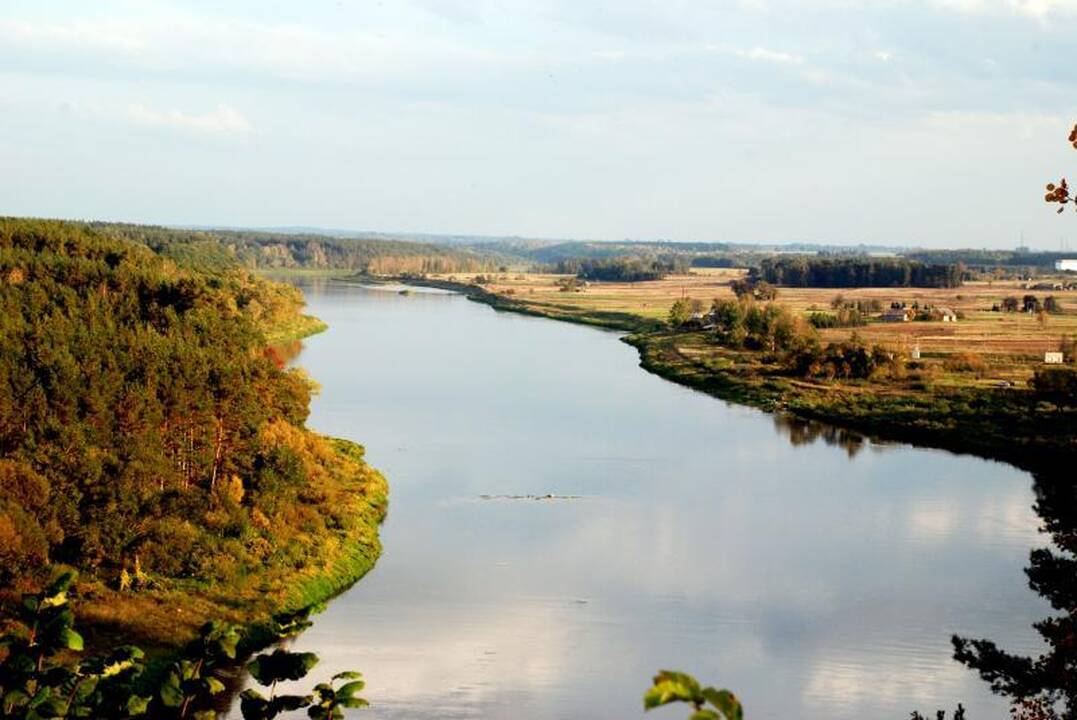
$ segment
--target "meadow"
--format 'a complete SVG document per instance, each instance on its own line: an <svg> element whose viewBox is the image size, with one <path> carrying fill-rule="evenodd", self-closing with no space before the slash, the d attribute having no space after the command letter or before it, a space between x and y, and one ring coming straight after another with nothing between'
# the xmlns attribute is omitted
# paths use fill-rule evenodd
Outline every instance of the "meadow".
<svg viewBox="0 0 1077 720"><path fill-rule="evenodd" d="M971 281L956 289L914 288L779 288L776 303L808 318L814 312L828 312L839 295L846 303L877 300L885 309L893 302L951 308L958 316L957 322L929 321L890 322L872 321L857 327L818 329L821 342L842 342L854 333L866 344L876 344L908 355L918 347L924 364L937 370L936 383L989 386L1004 381L1023 384L1043 362L1045 352L1058 350L1062 340L1077 338L1077 290L1033 290L1029 286L1046 282L1068 282L1061 278L1028 280ZM734 299L732 283L747 276L745 269L693 268L688 275L672 275L660 280L637 282L589 282L571 291L562 291L572 276L528 273L505 273L481 276L483 290L512 301L542 315L597 324L612 317L625 318L622 328L631 329L633 318L641 330L665 321L674 302L681 297L697 299L708 308L714 299ZM1028 293L1041 300L1053 295L1062 311L1043 314L994 310L1007 297L1023 298ZM982 359L986 369L973 373L948 371L946 360L957 353L974 353ZM475 274L430 275L432 279L465 284L475 282Z"/></svg>

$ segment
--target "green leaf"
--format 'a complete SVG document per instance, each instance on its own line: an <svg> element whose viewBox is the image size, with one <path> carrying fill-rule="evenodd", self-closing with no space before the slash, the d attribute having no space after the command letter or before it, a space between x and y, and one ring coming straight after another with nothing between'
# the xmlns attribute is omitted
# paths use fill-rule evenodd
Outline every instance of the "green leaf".
<svg viewBox="0 0 1077 720"><path fill-rule="evenodd" d="M695 712L690 716L689 720L722 720L722 719L718 712L707 709L703 709Z"/></svg>
<svg viewBox="0 0 1077 720"><path fill-rule="evenodd" d="M22 597L22 609L28 611L32 616L39 610L41 602L37 596L32 594L24 594Z"/></svg>
<svg viewBox="0 0 1077 720"><path fill-rule="evenodd" d="M167 707L179 707L183 702L185 696L181 688L181 680L177 672L173 669L166 677L159 688L159 695L163 704Z"/></svg>
<svg viewBox="0 0 1077 720"><path fill-rule="evenodd" d="M286 680L297 680L305 676L318 661L318 657L312 653L293 653L277 648L273 653L260 655L247 666L250 673L260 684L268 686L275 682Z"/></svg>
<svg viewBox="0 0 1077 720"><path fill-rule="evenodd" d="M242 716L245 720L268 720L274 716L270 714L269 702L259 693L251 688L241 693L240 698L240 708Z"/></svg>
<svg viewBox="0 0 1077 720"><path fill-rule="evenodd" d="M272 616L272 631L278 638L282 639L294 636L308 628L313 624L309 619L313 607L306 607L296 611L279 613Z"/></svg>
<svg viewBox="0 0 1077 720"><path fill-rule="evenodd" d="M151 698L137 695L132 695L127 698L126 707L127 713L132 716L137 716L145 714L147 712Z"/></svg>
<svg viewBox="0 0 1077 720"><path fill-rule="evenodd" d="M343 685L336 691L337 696L341 698L348 698L363 690L365 686L365 682L362 680L357 680Z"/></svg>
<svg viewBox="0 0 1077 720"><path fill-rule="evenodd" d="M743 709L739 701L731 691L727 690L718 690L712 687L707 687L701 692L707 701L724 715L727 720L742 720L743 716Z"/></svg>
<svg viewBox="0 0 1077 720"><path fill-rule="evenodd" d="M38 690L28 704L28 707L32 709L34 717L47 718L62 717L67 714L67 704L65 699L54 694L53 688L45 687Z"/></svg>
<svg viewBox="0 0 1077 720"><path fill-rule="evenodd" d="M84 642L82 636L77 632L70 628L65 628L60 631L58 639L60 646L67 649L78 651L84 650Z"/></svg>
<svg viewBox="0 0 1077 720"><path fill-rule="evenodd" d="M661 671L654 679L654 684L644 695L644 709L648 710L674 702L686 702L699 704L703 701L698 682L693 678L683 673L671 671Z"/></svg>
<svg viewBox="0 0 1077 720"><path fill-rule="evenodd" d="M208 660L235 660L238 646L241 639L241 633L235 625L214 621L204 623L199 632L199 638L189 643L185 650L185 654L190 658Z"/></svg>
<svg viewBox="0 0 1077 720"><path fill-rule="evenodd" d="M42 593L46 598L56 596L66 592L71 586L77 577L77 573L73 570L65 570L58 575Z"/></svg>
<svg viewBox="0 0 1077 720"><path fill-rule="evenodd" d="M308 695L304 696L292 695L279 695L270 700L270 705L274 716L282 712L288 712L300 709L309 706L313 700L312 696Z"/></svg>
<svg viewBox="0 0 1077 720"><path fill-rule="evenodd" d="M357 708L368 707L370 703L366 700L361 698L348 698L340 701L340 705L349 708Z"/></svg>
<svg viewBox="0 0 1077 720"><path fill-rule="evenodd" d="M25 691L19 688L14 688L3 695L3 703L5 707L16 708L24 706L29 703L30 697Z"/></svg>
<svg viewBox="0 0 1077 720"><path fill-rule="evenodd" d="M142 650L134 646L121 646L104 658L98 657L88 659L81 665L84 673L96 675L102 678L109 678L120 674L129 669L135 667L144 655Z"/></svg>
<svg viewBox="0 0 1077 720"><path fill-rule="evenodd" d="M210 695L215 695L221 693L226 689L224 684L218 679L214 677L207 677L203 680L206 692Z"/></svg>
<svg viewBox="0 0 1077 720"><path fill-rule="evenodd" d="M332 676L332 680L345 679L353 680L362 678L362 674L360 672L352 671L342 671Z"/></svg>
<svg viewBox="0 0 1077 720"><path fill-rule="evenodd" d="M700 686L697 680L691 676L682 672L667 670L663 670L653 679L656 684L662 681L669 681L677 684L685 688L691 695L693 699L701 699L701 691Z"/></svg>

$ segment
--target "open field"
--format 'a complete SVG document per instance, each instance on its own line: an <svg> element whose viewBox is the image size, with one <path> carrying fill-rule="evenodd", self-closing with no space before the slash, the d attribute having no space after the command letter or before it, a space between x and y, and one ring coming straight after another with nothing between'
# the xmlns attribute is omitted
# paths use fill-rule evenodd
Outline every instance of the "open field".
<svg viewBox="0 0 1077 720"><path fill-rule="evenodd" d="M1031 290L1019 281L970 282L957 289L904 288L780 288L776 302L806 316L815 311L830 311L832 301L840 294L846 301L877 300L886 308L893 301L950 308L960 315L958 322L873 322L860 327L819 330L822 341L846 341L854 331L867 343L878 344L907 353L918 346L926 363L939 365L953 352L968 351L980 354L989 368L983 377L949 378L967 384L988 384L1002 380L1024 382L1043 361L1043 352L1057 350L1063 337L1077 338L1077 290ZM580 291L564 292L559 284L570 276L542 274L508 274L488 275L487 291L517 301L541 313L583 318L613 313L635 316L643 320L664 320L673 301L683 296L701 300L708 306L713 299L734 297L729 283L747 274L741 269L696 269L686 276L670 276L663 280L631 283L591 282ZM1041 300L1052 294L1061 305L1063 311L1041 316L1021 312L1005 313L991 310L1007 296L1021 298L1024 294L1034 294ZM475 274L435 275L432 279L471 283ZM938 381L946 382L946 372Z"/></svg>

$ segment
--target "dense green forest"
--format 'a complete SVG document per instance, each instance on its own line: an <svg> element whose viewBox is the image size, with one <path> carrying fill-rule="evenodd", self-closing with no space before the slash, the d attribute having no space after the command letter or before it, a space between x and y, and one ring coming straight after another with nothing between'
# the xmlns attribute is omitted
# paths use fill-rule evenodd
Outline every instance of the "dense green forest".
<svg viewBox="0 0 1077 720"><path fill-rule="evenodd" d="M929 265L900 258L879 258L863 257L829 258L794 256L763 258L757 268L752 269L752 277L776 285L799 287L912 287L953 288L961 285L962 268L957 265Z"/></svg>
<svg viewBox="0 0 1077 720"><path fill-rule="evenodd" d="M0 219L0 583L9 590L33 584L47 562L77 566L93 590L86 595L85 617L152 641L177 642L208 615L241 620L248 612L272 610L342 586L369 567L377 553L376 525L385 509L385 481L364 463L359 446L320 437L305 429L311 386L300 371L286 369L279 355L267 347L266 331L297 317L304 301L297 290L222 264L211 272L201 269L219 247L151 228L104 228L54 221ZM188 591L182 620L152 598Z"/></svg>

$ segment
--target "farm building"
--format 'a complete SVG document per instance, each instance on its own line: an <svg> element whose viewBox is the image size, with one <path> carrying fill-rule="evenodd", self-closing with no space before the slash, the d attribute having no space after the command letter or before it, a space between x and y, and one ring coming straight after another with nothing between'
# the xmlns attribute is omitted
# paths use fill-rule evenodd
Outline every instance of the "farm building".
<svg viewBox="0 0 1077 720"><path fill-rule="evenodd" d="M880 318L885 322L909 322L915 315L914 311L910 308L900 307L902 308L891 308L884 313Z"/></svg>
<svg viewBox="0 0 1077 720"><path fill-rule="evenodd" d="M1061 259L1055 262L1055 269L1062 271L1077 271L1077 259Z"/></svg>

